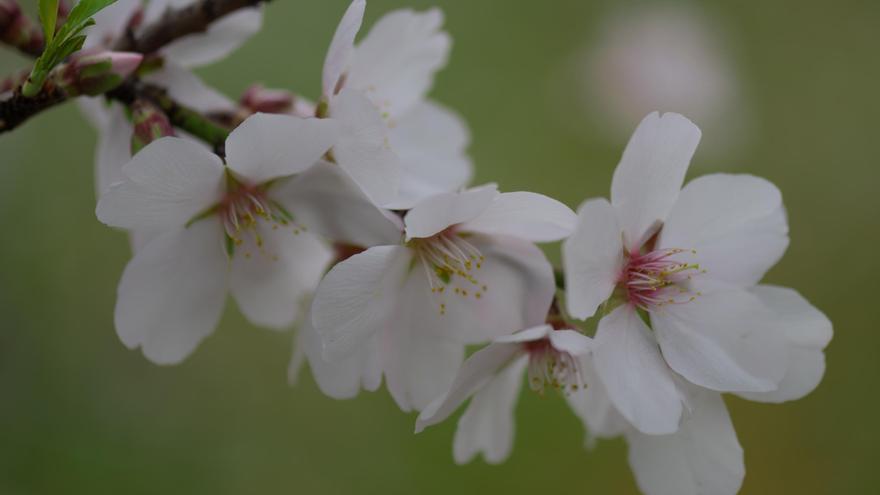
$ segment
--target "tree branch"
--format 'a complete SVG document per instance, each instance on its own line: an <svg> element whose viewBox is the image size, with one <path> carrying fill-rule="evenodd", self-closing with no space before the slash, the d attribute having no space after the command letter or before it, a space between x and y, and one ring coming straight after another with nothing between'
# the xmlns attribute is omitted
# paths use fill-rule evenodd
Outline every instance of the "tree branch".
<svg viewBox="0 0 880 495"><path fill-rule="evenodd" d="M201 0L187 7L168 9L157 22L147 26L136 36L126 36L117 41L114 51L132 51L146 54L155 52L167 44L188 35L205 31L214 21L239 9L255 6L268 0ZM128 79L116 89L106 94L110 98L129 105L137 97L145 97L167 112L174 125L208 142L220 153L228 131L212 122L206 117L174 101L160 88L143 84L133 77ZM28 99L21 94L20 87L13 92L12 96L0 102L0 134L13 130L32 116L68 100L69 96L53 84L46 84L36 96ZM42 48L41 44L39 49L30 55L38 56ZM6 5L9 0L0 0L0 6Z"/></svg>
<svg viewBox="0 0 880 495"><path fill-rule="evenodd" d="M132 51L146 54L156 52L162 47L182 37L192 34L206 31L213 22L226 15L243 8L255 6L268 0L201 0L186 7L178 8L169 8L158 21L144 28L139 36L124 36L118 40L113 49L117 51Z"/></svg>
<svg viewBox="0 0 880 495"><path fill-rule="evenodd" d="M18 4L12 0L0 0L0 41L7 44L32 57L37 57L42 53L45 44L41 28L22 12Z"/></svg>

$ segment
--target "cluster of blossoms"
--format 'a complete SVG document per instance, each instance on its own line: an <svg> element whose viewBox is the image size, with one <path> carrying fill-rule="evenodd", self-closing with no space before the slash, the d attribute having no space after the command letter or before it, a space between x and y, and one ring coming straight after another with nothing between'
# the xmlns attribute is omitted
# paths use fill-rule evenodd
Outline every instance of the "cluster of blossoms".
<svg viewBox="0 0 880 495"><path fill-rule="evenodd" d="M189 69L224 57L260 28L262 8L250 6L224 17L205 32L184 37L143 59L142 77L193 109L233 123L221 153L173 125L156 109L110 103L99 97L80 101L100 133L96 163L99 221L128 231L134 254L119 282L114 324L122 342L157 364L178 364L217 328L228 293L252 324L280 330L297 327L289 375L292 384L306 362L323 393L339 400L385 386L402 411L418 411L417 431L445 420L470 398L454 438L454 461L464 464L480 453L490 464L503 461L511 453L514 431L513 410L525 375L530 390L558 389L587 429L588 441L624 435L638 484L647 495L735 494L744 478L743 454L720 394L728 392L756 401L779 402L800 398L816 388L824 372L824 350L832 336L831 322L794 290L759 283L788 246L787 218L779 191L771 183L750 175L707 175L681 186L702 133L686 117L672 113L647 115L631 137L613 177L610 200L590 199L575 212L556 200L531 192L500 192L494 184L470 186L469 131L458 114L427 98L435 73L446 64L451 44L440 10L400 10L386 14L356 43L366 3L355 0L342 18L325 59L320 99L315 104L290 92L251 87L237 104L204 85ZM161 17L170 4L191 4L192 0L120 0L97 15L85 46L100 52ZM537 244L563 240L563 269L557 274ZM583 330L590 319L598 321L594 336ZM468 346L485 345L466 358Z"/></svg>

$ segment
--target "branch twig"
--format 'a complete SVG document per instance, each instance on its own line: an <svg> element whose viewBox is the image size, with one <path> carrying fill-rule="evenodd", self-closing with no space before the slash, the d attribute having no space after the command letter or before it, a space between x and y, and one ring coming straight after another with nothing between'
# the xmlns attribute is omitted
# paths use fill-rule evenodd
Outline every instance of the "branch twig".
<svg viewBox="0 0 880 495"><path fill-rule="evenodd" d="M239 9L255 6L268 0L202 0L188 6L180 8L169 8L157 22L144 28L139 36L131 37L123 37L119 39L113 49L117 51L132 51L146 54L155 52L175 40L191 34L203 32L216 20Z"/></svg>

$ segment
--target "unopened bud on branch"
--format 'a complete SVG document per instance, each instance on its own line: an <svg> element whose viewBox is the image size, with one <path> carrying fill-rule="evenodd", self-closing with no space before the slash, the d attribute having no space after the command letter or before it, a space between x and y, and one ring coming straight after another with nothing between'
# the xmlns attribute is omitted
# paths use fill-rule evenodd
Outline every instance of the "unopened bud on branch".
<svg viewBox="0 0 880 495"><path fill-rule="evenodd" d="M242 96L240 100L241 105L253 113L258 113L256 112L279 114L291 112L294 102L294 95L288 91L280 90L268 89L259 84L254 84L249 87Z"/></svg>
<svg viewBox="0 0 880 495"><path fill-rule="evenodd" d="M142 54L127 52L101 52L75 58L70 62L56 69L53 73L54 82L70 96L84 95L93 96L100 95L117 87L138 68L143 58Z"/></svg>
<svg viewBox="0 0 880 495"><path fill-rule="evenodd" d="M132 116L132 120L134 127L131 143L131 153L135 154L152 142L163 137L174 136L174 130L167 116L160 108L149 102L142 100L136 100L131 106Z"/></svg>

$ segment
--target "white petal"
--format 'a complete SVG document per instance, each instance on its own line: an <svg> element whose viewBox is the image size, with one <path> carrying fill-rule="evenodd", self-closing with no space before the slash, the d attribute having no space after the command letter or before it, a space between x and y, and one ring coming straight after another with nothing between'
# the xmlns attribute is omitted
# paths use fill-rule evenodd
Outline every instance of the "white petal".
<svg viewBox="0 0 880 495"><path fill-rule="evenodd" d="M403 235L403 224L399 216L376 207L344 171L337 165L323 161L308 170L277 186L274 195L294 217L297 223L335 242L366 247L399 243Z"/></svg>
<svg viewBox="0 0 880 495"><path fill-rule="evenodd" d="M286 228L273 229L264 223L260 233L263 243L261 247L256 246L252 237L245 240L242 245L236 246L231 265L230 290L243 314L254 324L277 329L288 329L297 317L300 310L300 303L316 289L333 256L331 250L321 241L311 234Z"/></svg>
<svg viewBox="0 0 880 495"><path fill-rule="evenodd" d="M700 130L685 117L672 113L659 114L655 112L650 114L641 122L631 138L615 171L612 183L611 202L615 208L625 236L625 247L631 251L638 249L666 219L678 196L689 164L701 137Z"/></svg>
<svg viewBox="0 0 880 495"><path fill-rule="evenodd" d="M123 180L116 183L104 193L97 206L96 212L99 220L107 225L129 229L148 229L160 230L181 227L198 214L203 212L221 198L224 170L220 158L189 141L167 136L147 145L122 168Z"/></svg>
<svg viewBox="0 0 880 495"><path fill-rule="evenodd" d="M405 218L406 232L406 239L430 237L442 231L451 226L472 220L487 210L498 195L496 186L490 185L457 192L437 194L417 203L407 214Z"/></svg>
<svg viewBox="0 0 880 495"><path fill-rule="evenodd" d="M243 8L227 15L210 24L205 32L185 36L163 47L161 51L165 58L185 67L199 67L220 61L236 50L261 29L263 18L262 8L258 6L249 8Z"/></svg>
<svg viewBox="0 0 880 495"><path fill-rule="evenodd" d="M629 461L641 491L647 495L735 495L740 489L745 473L743 452L720 394L703 391L694 403L691 415L684 420L679 431L675 434L655 436L631 432L627 437L629 444Z"/></svg>
<svg viewBox="0 0 880 495"><path fill-rule="evenodd" d="M569 313L576 318L585 319L594 315L598 307L611 296L623 268L623 250L621 230L618 224L613 207L605 199L595 199L584 202L578 210L578 222L574 233L564 242L562 250L567 294L566 301Z"/></svg>
<svg viewBox="0 0 880 495"><path fill-rule="evenodd" d="M789 366L777 390L761 393L740 393L742 397L752 400L767 402L782 402L802 398L816 388L824 375L825 367L824 349L830 341L833 333L831 323L826 316L795 291L791 289L765 285L754 287L751 292L758 296L765 305L777 315L779 329L785 336L790 348L790 359Z"/></svg>
<svg viewBox="0 0 880 495"><path fill-rule="evenodd" d="M546 338L551 333L554 331L552 326L545 324L518 331L514 333L500 336L493 340L493 343L521 343L532 342Z"/></svg>
<svg viewBox="0 0 880 495"><path fill-rule="evenodd" d="M586 387L578 391L566 395L567 402L574 412L582 421L587 431L585 443L590 448L594 445L597 438L613 438L623 433L630 425L614 406L609 397L607 391L596 374L591 355L580 356L581 370Z"/></svg>
<svg viewBox="0 0 880 495"><path fill-rule="evenodd" d="M365 96L354 90L345 89L336 97L331 100L329 107L329 115L339 122L341 128L339 137L333 149L333 155L338 163L376 204L381 206L394 200L398 194L400 178L400 164L399 159L390 148L387 136L388 130L378 110Z"/></svg>
<svg viewBox="0 0 880 495"><path fill-rule="evenodd" d="M226 160L229 167L245 178L257 184L276 178L292 175L303 171L314 165L322 155L328 151L338 137L338 125L331 119L302 118L284 115L258 113L248 118L231 133L226 142Z"/></svg>
<svg viewBox="0 0 880 495"><path fill-rule="evenodd" d="M461 366L449 391L444 395L433 400L419 415L416 424L415 432L420 433L424 428L440 423L446 419L466 400L485 386L519 354L523 352L521 345L504 343L493 343L471 355Z"/></svg>
<svg viewBox="0 0 880 495"><path fill-rule="evenodd" d="M175 364L187 357L203 339L213 332L221 316L226 294L227 260L223 245L223 233L219 222L210 219L197 222L187 228L176 229L159 236L138 252L125 269L119 284L115 318L115 324L119 337L128 348L140 347L147 358L158 364Z"/></svg>
<svg viewBox="0 0 880 495"><path fill-rule="evenodd" d="M661 233L658 247L677 247L696 250L696 260L707 273L703 276L744 287L753 286L781 258L789 243L787 221L780 192L772 183L757 177L746 175L713 174L695 179L685 186Z"/></svg>
<svg viewBox="0 0 880 495"><path fill-rule="evenodd" d="M682 410L681 398L669 370L648 328L631 306L622 305L600 320L594 344L594 363L597 374L615 406L632 425L644 433L653 434L663 434L675 432L678 428Z"/></svg>
<svg viewBox="0 0 880 495"><path fill-rule="evenodd" d="M118 0L97 12L92 18L96 23L87 30L87 38L84 44L84 49L98 49L110 47L124 32L129 23L141 7L141 0Z"/></svg>
<svg viewBox="0 0 880 495"><path fill-rule="evenodd" d="M95 154L96 194L98 198L114 183L123 179L122 168L131 158L131 140L134 128L128 119L122 106L116 104L106 105L104 98L99 98L78 98L77 100L84 113L89 116L96 128L98 135L98 140Z"/></svg>
<svg viewBox="0 0 880 495"><path fill-rule="evenodd" d="M401 164L401 181L398 199L385 206L394 209L409 209L418 201L435 194L460 190L468 183L473 173L473 166L466 150L470 142L470 133L466 124L461 117L452 111L434 102L424 101L417 104L391 126L388 136L391 147L398 156Z"/></svg>
<svg viewBox="0 0 880 495"><path fill-rule="evenodd" d="M355 38L361 26L366 5L365 0L353 0L340 22L332 40L325 59L322 76L323 96L328 98L335 94L341 77L348 70L354 50L354 44Z"/></svg>
<svg viewBox="0 0 880 495"><path fill-rule="evenodd" d="M569 236L573 231L578 218L571 209L559 201L540 194L528 192L511 192L499 194L484 212L477 217L461 225L460 230L495 235L506 235L534 242L548 242L557 241Z"/></svg>
<svg viewBox="0 0 880 495"><path fill-rule="evenodd" d="M318 288L312 307L313 322L324 343L324 357L332 363L353 353L362 346L374 335L387 326L387 321L396 305L403 289L403 279L411 258L408 249L400 246L378 246L351 257L333 267L324 278Z"/></svg>
<svg viewBox="0 0 880 495"><path fill-rule="evenodd" d="M556 350L564 352L574 356L581 356L589 354L593 346L593 340L576 331L567 329L561 329L549 333L551 344Z"/></svg>
<svg viewBox="0 0 880 495"><path fill-rule="evenodd" d="M375 390L381 382L381 368L374 365L377 361L379 354L379 335L375 335L353 354L337 362L332 363L325 361L322 355L323 350L320 336L314 329L309 316L300 331L298 341L298 346L308 360L314 378L322 392L330 397L337 399L346 399L355 397L362 387L368 390Z"/></svg>
<svg viewBox="0 0 880 495"><path fill-rule="evenodd" d="M401 116L426 95L432 85L435 72L446 65L451 42L449 35L441 30L443 16L441 10L433 9L421 13L406 9L391 12L382 17L356 47L347 81L347 86L365 91L372 101L393 119Z"/></svg>
<svg viewBox="0 0 880 495"><path fill-rule="evenodd" d="M205 83L193 72L170 61L165 61L162 69L145 75L143 80L167 88L169 95L174 99L185 104L189 108L205 113L220 112L230 112L236 110L236 104L230 99Z"/></svg>
<svg viewBox="0 0 880 495"><path fill-rule="evenodd" d="M429 405L431 401L445 393L449 389L464 358L464 344L445 336L438 336L424 330L418 326L422 314L419 307L404 299L395 311L395 316L391 322L391 331L385 332L386 338L384 348L388 351L385 357L385 376L388 389L400 408L405 412L412 410L420 411ZM413 294L413 287L410 283L407 288L407 295Z"/></svg>
<svg viewBox="0 0 880 495"><path fill-rule="evenodd" d="M690 302L666 306L651 313L651 320L665 359L671 368L693 383L716 391L773 391L782 378L788 363L788 350L783 338L776 329L775 316L765 308L757 297L743 290L733 288L704 294Z"/></svg>
<svg viewBox="0 0 880 495"><path fill-rule="evenodd" d="M478 453L482 453L487 463L496 464L503 462L511 452L515 432L514 417L514 410L521 387L523 374L528 358L524 356L506 368L475 395L459 421L453 444L453 456L457 464L466 464Z"/></svg>
<svg viewBox="0 0 880 495"><path fill-rule="evenodd" d="M552 268L542 251L533 244L513 238L499 237L474 236L466 238L485 258L480 267L472 273L477 284L457 276L452 277L442 293L432 293L422 266L415 266L413 276L419 280L418 291L422 300L419 327L435 335L453 338L466 343L482 343L544 322L556 289ZM440 304L445 304L445 312L440 311Z"/></svg>

